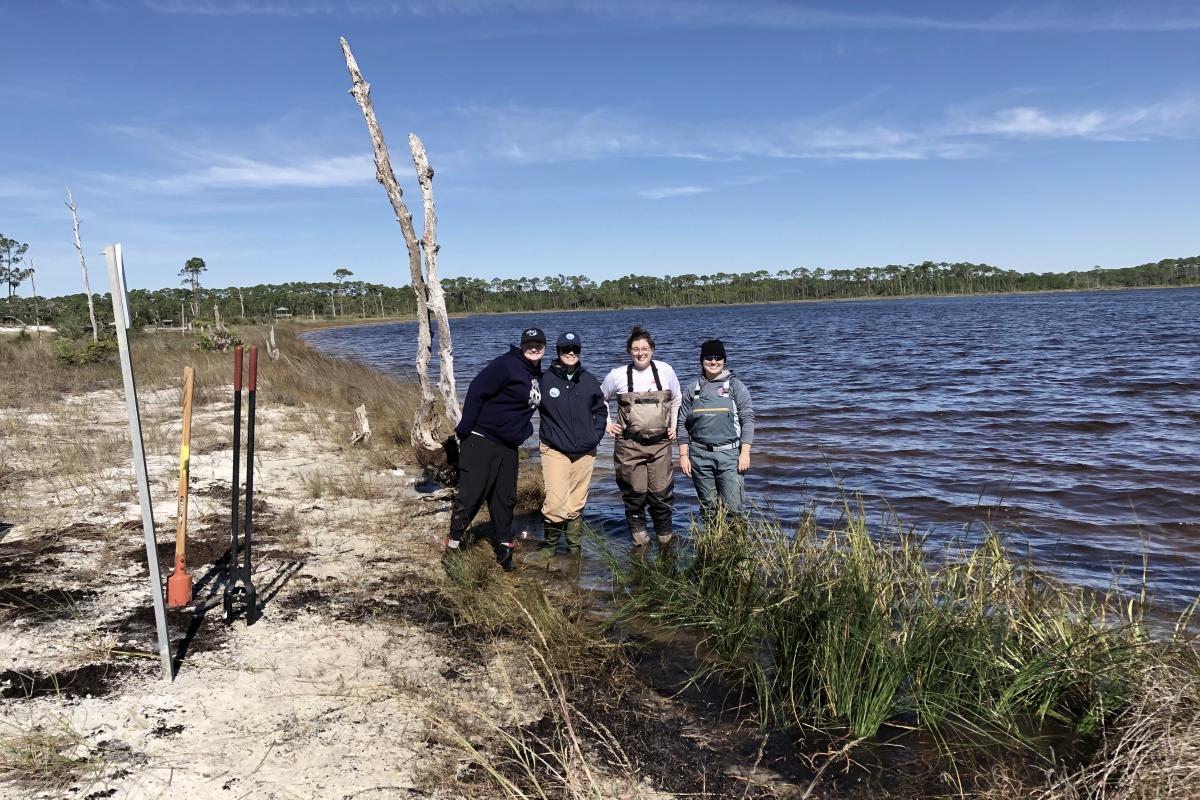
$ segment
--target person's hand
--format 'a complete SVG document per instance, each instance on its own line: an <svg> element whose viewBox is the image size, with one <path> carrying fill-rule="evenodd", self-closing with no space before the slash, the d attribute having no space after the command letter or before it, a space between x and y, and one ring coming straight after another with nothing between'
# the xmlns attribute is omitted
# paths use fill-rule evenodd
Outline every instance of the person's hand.
<svg viewBox="0 0 1200 800"><path fill-rule="evenodd" d="M687 451L681 451L679 458L681 472L687 477L691 478L692 468Z"/></svg>
<svg viewBox="0 0 1200 800"><path fill-rule="evenodd" d="M744 473L749 469L751 461L749 452L743 451L739 454L737 465L737 473Z"/></svg>
<svg viewBox="0 0 1200 800"><path fill-rule="evenodd" d="M674 441L677 435L675 426L673 426L668 429L668 440Z"/></svg>
<svg viewBox="0 0 1200 800"><path fill-rule="evenodd" d="M612 422L607 425L607 431L611 436L616 437L620 435L622 431L622 427L620 423L616 422Z"/></svg>

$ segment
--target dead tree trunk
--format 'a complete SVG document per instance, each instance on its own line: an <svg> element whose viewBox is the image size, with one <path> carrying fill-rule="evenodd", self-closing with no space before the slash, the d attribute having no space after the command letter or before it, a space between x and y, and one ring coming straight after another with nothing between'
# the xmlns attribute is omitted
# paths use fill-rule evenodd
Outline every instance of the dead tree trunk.
<svg viewBox="0 0 1200 800"><path fill-rule="evenodd" d="M245 320L244 298L242 291L240 287L238 287L238 291L240 310L240 319Z"/></svg>
<svg viewBox="0 0 1200 800"><path fill-rule="evenodd" d="M67 187L68 200L67 205L72 214L76 247L79 255L85 291L87 298L93 341L98 341L98 331L94 307L94 302L90 287L89 278L80 236L80 227L77 215L77 208L73 201L71 190Z"/></svg>
<svg viewBox="0 0 1200 800"><path fill-rule="evenodd" d="M428 317L427 292L422 270L420 245L413 226L411 214L403 200L403 192L395 176L385 142L370 101L370 86L363 78L356 61L345 38L341 38L340 43L352 82L351 93L362 110L372 142L377 179L386 191L407 246L412 286L415 295L418 332L416 361L421 397L411 434L412 445L427 451L439 450L441 446L434 433L434 418L435 396L428 377L428 364L431 356L432 344Z"/></svg>
<svg viewBox="0 0 1200 800"><path fill-rule="evenodd" d="M461 418L461 409L457 398L453 368L452 341L444 295L437 272L437 254L440 248L436 241L437 218L432 189L433 170L429 163L423 142L414 134L409 133L409 142L423 199L424 231L420 243L423 250L428 301L428 306L437 321L439 341L439 384L447 416L452 425L457 425Z"/></svg>
<svg viewBox="0 0 1200 800"><path fill-rule="evenodd" d="M29 273L33 295L35 315L35 327L37 331L37 339L39 343L42 341L42 331L40 323L40 309L36 287L34 262L31 259L30 264Z"/></svg>

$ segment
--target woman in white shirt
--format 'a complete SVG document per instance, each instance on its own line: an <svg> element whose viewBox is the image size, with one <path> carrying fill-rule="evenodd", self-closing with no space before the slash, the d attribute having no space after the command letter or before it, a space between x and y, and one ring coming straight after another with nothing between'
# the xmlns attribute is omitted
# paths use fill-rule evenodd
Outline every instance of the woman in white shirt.
<svg viewBox="0 0 1200 800"><path fill-rule="evenodd" d="M639 325L634 325L627 341L630 362L609 372L601 386L606 403L617 399L618 411L616 422L611 421L611 403L608 431L615 439L614 454L616 478L624 503L627 521L634 546L641 547L649 543L646 519L647 506L660 547L668 546L673 536L673 465L671 449L676 436L676 425L682 394L676 373L670 365L653 359L654 341L650 333Z"/></svg>

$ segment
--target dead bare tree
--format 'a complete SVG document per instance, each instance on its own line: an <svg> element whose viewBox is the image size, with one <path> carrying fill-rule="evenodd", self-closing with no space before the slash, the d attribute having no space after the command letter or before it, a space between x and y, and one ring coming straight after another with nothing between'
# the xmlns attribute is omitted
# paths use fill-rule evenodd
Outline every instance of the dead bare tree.
<svg viewBox="0 0 1200 800"><path fill-rule="evenodd" d="M92 330L93 342L98 341L98 331L95 313L93 296L90 289L89 277L83 250L81 243L80 228L77 212L70 189L67 187L68 200L66 204L72 214L76 248L78 252L81 265L84 286L88 304L90 321Z"/></svg>
<svg viewBox="0 0 1200 800"><path fill-rule="evenodd" d="M439 387L442 393L447 415L452 425L456 425L461 419L461 409L458 403L454 378L451 336L444 294L437 272L437 254L440 248L436 241L437 216L432 189L433 168L429 165L425 148L421 140L415 134L409 133L409 143L423 199L424 230L420 243L423 251L429 307L437 321L439 342Z"/></svg>
<svg viewBox="0 0 1200 800"><path fill-rule="evenodd" d="M42 331L40 321L40 307L36 287L35 271L34 263L31 258L30 263L29 274L33 296L35 313L35 326L37 333L38 342L40 343L42 339Z"/></svg>
<svg viewBox="0 0 1200 800"><path fill-rule="evenodd" d="M412 288L415 294L418 331L416 362L421 396L412 431L412 442L418 449L431 453L443 449L434 432L437 426L434 414L436 399L428 375L428 366L432 350L429 315L440 307L439 333L441 378L439 384L448 417L455 425L462 415L454 389L452 347L448 323L446 319L444 298L436 272L436 218L433 205L431 183L433 172L429 166L419 139L410 135L410 144L425 198L425 240L418 240L412 220L412 216L403 199L403 192L394 173L387 148L370 100L370 86L364 79L346 39L342 37L340 43L352 83L350 91L363 113L372 143L377 179L386 191L403 234L408 252Z"/></svg>

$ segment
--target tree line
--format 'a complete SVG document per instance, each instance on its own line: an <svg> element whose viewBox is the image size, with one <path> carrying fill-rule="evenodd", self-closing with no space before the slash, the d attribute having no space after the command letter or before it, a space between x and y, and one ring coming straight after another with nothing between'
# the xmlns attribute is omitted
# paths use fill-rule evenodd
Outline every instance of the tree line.
<svg viewBox="0 0 1200 800"><path fill-rule="evenodd" d="M630 275L598 282L584 275L485 279L462 277L441 280L450 312L502 312L562 309L602 309L643 306L670 307L698 305L930 295L935 296L1041 291L1200 285L1200 255L1113 269L1096 268L1059 273L1024 273L983 264L934 262L848 269L799 268L771 271L653 276ZM177 327L181 321L212 321L218 312L224 321L262 321L283 317L326 319L343 316L388 318L415 314L415 298L409 287L350 280L352 271L339 267L332 281L289 283L220 288L202 287L200 277L206 268L202 259L192 257L181 271L186 286L153 290L130 290L129 303L135 325ZM0 324L31 323L36 301L42 320L73 334L87 329L87 296L81 293L52 298L10 297L0 300ZM107 295L94 295L103 322L111 322L111 301Z"/></svg>

